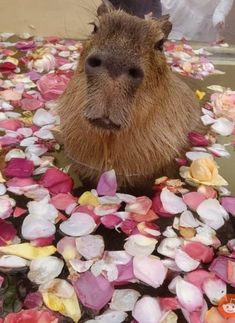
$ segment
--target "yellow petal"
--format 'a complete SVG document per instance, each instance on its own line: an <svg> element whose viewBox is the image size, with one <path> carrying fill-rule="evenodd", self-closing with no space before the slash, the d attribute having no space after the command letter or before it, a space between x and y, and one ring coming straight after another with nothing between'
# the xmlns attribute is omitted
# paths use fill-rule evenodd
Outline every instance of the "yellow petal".
<svg viewBox="0 0 235 323"><path fill-rule="evenodd" d="M0 172L0 183L2 183L6 182L2 175L1 170Z"/></svg>
<svg viewBox="0 0 235 323"><path fill-rule="evenodd" d="M205 97L206 93L202 91L197 90L196 93L197 98L200 100L201 100Z"/></svg>
<svg viewBox="0 0 235 323"><path fill-rule="evenodd" d="M88 192L83 193L80 197L78 201L80 205L86 205L96 207L100 204L99 203L98 198L90 192L86 191Z"/></svg>
<svg viewBox="0 0 235 323"><path fill-rule="evenodd" d="M1 252L5 254L13 255L17 256L30 260L40 257L44 257L49 256L55 253L57 249L53 246L39 247L35 247L33 246L29 243L22 243L20 244L12 245L1 247L0 248L0 252Z"/></svg>
<svg viewBox="0 0 235 323"><path fill-rule="evenodd" d="M44 303L51 310L60 312L63 315L69 317L75 322L79 322L79 321L81 317L81 312L75 291L72 297L68 298L61 298L52 293L48 293L44 292L45 293L42 293Z"/></svg>

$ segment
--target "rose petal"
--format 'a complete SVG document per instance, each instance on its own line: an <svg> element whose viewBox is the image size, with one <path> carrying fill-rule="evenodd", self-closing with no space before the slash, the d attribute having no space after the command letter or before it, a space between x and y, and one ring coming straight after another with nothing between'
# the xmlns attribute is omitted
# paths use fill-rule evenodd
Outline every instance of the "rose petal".
<svg viewBox="0 0 235 323"><path fill-rule="evenodd" d="M49 168L42 177L39 182L39 184L43 186L49 190L52 194L66 193L70 193L73 187L73 180L68 175L56 168Z"/></svg>
<svg viewBox="0 0 235 323"><path fill-rule="evenodd" d="M180 249L177 249L175 255L175 261L177 266L182 270L186 272L188 272L194 270L199 266L200 262L194 259L187 254L187 253Z"/></svg>
<svg viewBox="0 0 235 323"><path fill-rule="evenodd" d="M101 176L98 183L97 187L97 191L99 195L115 196L117 188L117 184L115 172L114 170L109 170L111 171L106 172L103 174Z"/></svg>
<svg viewBox="0 0 235 323"><path fill-rule="evenodd" d="M26 159L18 158L12 158L8 163L6 168L5 169L5 174L7 177L11 177L26 178L31 177L33 173L34 167L34 166L33 162Z"/></svg>
<svg viewBox="0 0 235 323"><path fill-rule="evenodd" d="M39 257L44 257L49 256L55 253L56 252L56 248L52 245L44 247L35 247L33 246L29 243L22 243L18 244L0 247L0 252L5 253L3 254L13 255L25 258L26 259L31 260L35 259Z"/></svg>
<svg viewBox="0 0 235 323"><path fill-rule="evenodd" d="M201 309L203 305L203 297L202 293L200 289L194 285L182 279L178 279L176 283L176 292L178 300L182 307L186 309L187 311L192 312L196 311Z"/></svg>
<svg viewBox="0 0 235 323"><path fill-rule="evenodd" d="M32 111L40 108L43 107L44 103L38 100L33 98L29 99L30 98L25 98L21 100L21 106L23 110Z"/></svg>
<svg viewBox="0 0 235 323"><path fill-rule="evenodd" d="M28 273L28 276L29 280L39 285L47 282L59 276L64 266L64 264L62 260L58 258L53 256L48 256L50 257L42 257L32 260L30 264L30 269Z"/></svg>
<svg viewBox="0 0 235 323"><path fill-rule="evenodd" d="M79 256L76 246L76 242L75 238L71 237L63 237L57 244L57 251L62 255L65 260L72 260Z"/></svg>
<svg viewBox="0 0 235 323"><path fill-rule="evenodd" d="M215 275L212 273L203 269L198 269L192 272L188 273L184 276L185 280L196 286L200 289L201 289L202 291L204 282L208 279L214 278Z"/></svg>
<svg viewBox="0 0 235 323"><path fill-rule="evenodd" d="M37 308L41 307L43 303L42 296L40 292L34 292L27 294L24 300L24 307L28 309Z"/></svg>
<svg viewBox="0 0 235 323"><path fill-rule="evenodd" d="M203 222L212 228L216 230L223 226L224 224L224 219L228 221L228 214L225 209L221 206L218 200L214 199L207 199L201 203L197 209L197 212Z"/></svg>
<svg viewBox="0 0 235 323"><path fill-rule="evenodd" d="M0 221L0 246L3 246L7 244L13 240L16 236L17 232L16 230L12 224L2 220L1 218Z"/></svg>
<svg viewBox="0 0 235 323"><path fill-rule="evenodd" d="M234 122L231 121L225 118L218 118L212 126L211 125L212 130L219 134L223 136L228 136L232 134L234 129Z"/></svg>
<svg viewBox="0 0 235 323"><path fill-rule="evenodd" d="M198 192L190 192L188 193L183 195L183 199L184 201L191 210L196 211L197 208L206 198L202 193Z"/></svg>
<svg viewBox="0 0 235 323"><path fill-rule="evenodd" d="M97 258L101 258L103 254L104 250L104 240L102 236L98 235L86 235L88 236L81 237L77 239L76 240L76 245L77 249L82 256L86 259L89 260Z"/></svg>
<svg viewBox="0 0 235 323"><path fill-rule="evenodd" d="M28 261L20 257L12 255L4 255L0 257L0 267L7 268L21 268L27 266L28 266Z"/></svg>
<svg viewBox="0 0 235 323"><path fill-rule="evenodd" d="M42 219L32 216L26 216L24 220L22 225L21 230L23 237L27 240L34 240L40 238L46 238L51 236L55 234L56 230L55 225L48 220L44 219Z"/></svg>
<svg viewBox="0 0 235 323"><path fill-rule="evenodd" d="M164 210L169 213L172 214L177 214L182 212L186 210L187 209L186 205L183 201L183 199L177 196L173 193L171 192L167 189L163 189L160 196L161 200Z"/></svg>
<svg viewBox="0 0 235 323"><path fill-rule="evenodd" d="M114 290L112 286L102 275L95 277L91 272L87 271L87 272L81 274L77 281L73 283L78 297L83 305L94 310L100 311L109 301L112 297Z"/></svg>
<svg viewBox="0 0 235 323"><path fill-rule="evenodd" d="M135 256L147 256L151 254L154 250L157 243L157 240L153 239L154 238L149 238L145 236L140 234L136 234L129 237L124 245L124 250L128 252L130 255Z"/></svg>
<svg viewBox="0 0 235 323"><path fill-rule="evenodd" d="M140 296L140 293L135 290L131 289L122 289L118 290L115 290L113 294L112 300L110 304L110 308L114 310L120 311L124 311L124 312L128 311L132 311L135 305L135 304Z"/></svg>
<svg viewBox="0 0 235 323"><path fill-rule="evenodd" d="M73 269L79 273L82 273L88 271L93 264L93 261L92 260L84 261L77 259L72 259L74 260L70 260L69 262Z"/></svg>
<svg viewBox="0 0 235 323"><path fill-rule="evenodd" d="M133 268L134 274L136 278L151 286L152 287L157 288L162 285L166 277L167 271L167 269L163 264L160 259L154 256L150 256L146 257L134 257L133 262Z"/></svg>
<svg viewBox="0 0 235 323"><path fill-rule="evenodd" d="M138 323L153 323L160 322L160 321L162 314L161 309L159 303L157 299L149 296L143 296L136 304L132 312L132 315Z"/></svg>
<svg viewBox="0 0 235 323"><path fill-rule="evenodd" d="M167 238L163 239L157 249L158 253L159 253L167 257L174 258L175 258L176 251L182 244L182 239L178 238Z"/></svg>
<svg viewBox="0 0 235 323"><path fill-rule="evenodd" d="M191 257L196 260L201 261L204 263L208 263L211 262L214 256L213 248L208 248L210 247L206 246L199 242L186 242L183 248L181 249L185 252Z"/></svg>
<svg viewBox="0 0 235 323"><path fill-rule="evenodd" d="M93 218L89 215L85 213L75 213L71 215L71 217L67 220L60 224L60 230L64 233L70 236L80 236L87 235L91 233L95 230L96 226L96 224Z"/></svg>
<svg viewBox="0 0 235 323"><path fill-rule="evenodd" d="M54 124L55 122L55 117L50 113L44 109L42 108L41 108L37 110L33 117L33 123L38 126L40 127L45 125Z"/></svg>
<svg viewBox="0 0 235 323"><path fill-rule="evenodd" d="M221 204L227 212L231 213L234 217L235 215L235 197L222 197L221 202Z"/></svg>
<svg viewBox="0 0 235 323"><path fill-rule="evenodd" d="M204 281L203 286L203 290L206 295L209 299L210 301L213 305L217 305L222 297L226 295L227 291L227 286L225 282L220 279L215 277L216 278L209 278Z"/></svg>

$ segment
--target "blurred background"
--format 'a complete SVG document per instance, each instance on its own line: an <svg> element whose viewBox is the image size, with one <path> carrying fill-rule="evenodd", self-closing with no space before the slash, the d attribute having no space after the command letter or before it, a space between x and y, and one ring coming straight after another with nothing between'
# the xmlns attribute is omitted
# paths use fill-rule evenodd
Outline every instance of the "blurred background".
<svg viewBox="0 0 235 323"><path fill-rule="evenodd" d="M0 28L1 32L14 32L18 34L24 32L28 32L34 35L39 35L43 36L56 35L62 37L84 39L89 32L89 27L88 23L94 19L100 0L26 0L0 0ZM225 37L225 41L231 44L235 44L235 2L234 2L231 10L225 20L225 25L223 31L223 36ZM184 3L185 0L162 0L163 10L164 14L170 7L170 14L175 13L176 17L173 18L178 22L185 18L186 24L188 15L187 11L183 12L183 18L182 15L182 10L176 7L181 3L183 8L185 8ZM196 8L200 2L200 4L207 2L216 3L229 1L231 0L187 0L188 6L193 10L190 2L196 3ZM206 9L202 7L198 12L204 13ZM190 25L194 23L194 21L190 20ZM180 18L178 12L181 12L181 16Z"/></svg>

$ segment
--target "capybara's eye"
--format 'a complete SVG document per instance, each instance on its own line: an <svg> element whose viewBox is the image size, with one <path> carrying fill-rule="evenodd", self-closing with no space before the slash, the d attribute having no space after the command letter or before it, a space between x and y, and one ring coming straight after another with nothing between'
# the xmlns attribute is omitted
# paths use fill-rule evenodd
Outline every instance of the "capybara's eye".
<svg viewBox="0 0 235 323"><path fill-rule="evenodd" d="M93 29L92 34L93 34L97 33L98 29L98 27L95 22L93 22L89 24L93 26Z"/></svg>
<svg viewBox="0 0 235 323"><path fill-rule="evenodd" d="M164 43L164 39L161 39L161 40L155 43L154 48L154 49L158 50L163 51Z"/></svg>
<svg viewBox="0 0 235 323"><path fill-rule="evenodd" d="M134 67L130 68L128 72L131 78L136 79L142 79L144 75L144 74L141 68L137 67Z"/></svg>

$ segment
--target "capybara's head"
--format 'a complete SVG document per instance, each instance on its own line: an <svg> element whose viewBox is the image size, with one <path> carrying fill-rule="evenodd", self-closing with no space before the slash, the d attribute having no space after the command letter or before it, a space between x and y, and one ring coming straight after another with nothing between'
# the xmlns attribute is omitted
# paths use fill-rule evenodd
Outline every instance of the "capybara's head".
<svg viewBox="0 0 235 323"><path fill-rule="evenodd" d="M148 104L140 108L144 111L136 111L136 102L149 100L146 94L152 86L152 92L165 73L167 67L163 51L163 44L171 29L171 24L168 19L168 16L164 16L158 19L142 19L137 17L131 16L120 10L115 10L107 6L107 11L98 17L97 21L94 25L94 29L89 39L85 42L83 51L80 60L76 76L80 81L80 85L79 94L73 93L74 96L78 95L81 102L78 105L80 116L85 119L88 125L99 131L119 131L132 125L137 115L144 119L148 114Z"/></svg>

